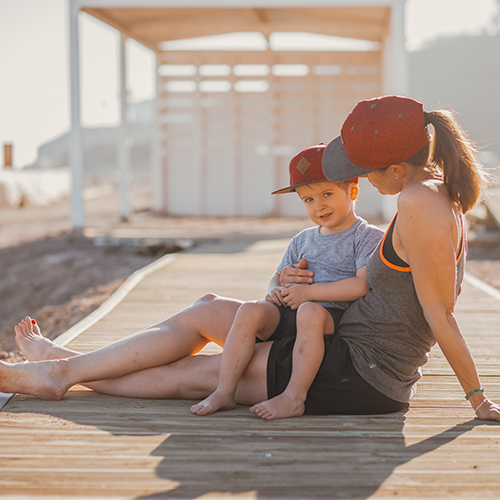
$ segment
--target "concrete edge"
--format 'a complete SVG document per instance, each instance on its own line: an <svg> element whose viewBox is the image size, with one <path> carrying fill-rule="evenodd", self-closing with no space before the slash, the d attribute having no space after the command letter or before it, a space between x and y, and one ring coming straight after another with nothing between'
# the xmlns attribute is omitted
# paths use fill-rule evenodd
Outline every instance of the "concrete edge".
<svg viewBox="0 0 500 500"><path fill-rule="evenodd" d="M96 323L114 309L117 305L121 303L132 290L146 277L152 273L166 266L175 260L175 256L171 254L167 254L156 261L136 271L125 280L120 286L99 308L62 334L54 340L54 343L62 347L67 344Z"/></svg>
<svg viewBox="0 0 500 500"><path fill-rule="evenodd" d="M497 300L500 301L500 292L499 290L467 272L465 272L464 277L464 281L465 281Z"/></svg>
<svg viewBox="0 0 500 500"><path fill-rule="evenodd" d="M96 323L115 308L119 304L123 301L130 292L146 277L152 273L166 266L175 260L175 255L168 254L131 274L120 286L99 308L62 334L53 341L58 345L64 346ZM15 394L4 393L0 393L0 412Z"/></svg>

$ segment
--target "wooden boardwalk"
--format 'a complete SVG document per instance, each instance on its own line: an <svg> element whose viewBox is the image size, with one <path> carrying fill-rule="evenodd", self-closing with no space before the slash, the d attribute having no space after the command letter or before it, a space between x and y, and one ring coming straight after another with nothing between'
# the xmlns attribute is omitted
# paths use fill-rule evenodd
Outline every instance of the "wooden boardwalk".
<svg viewBox="0 0 500 500"><path fill-rule="evenodd" d="M244 407L203 418L189 414L190 401L141 400L102 396L77 386L60 402L47 402L18 394L0 413L0 498L102 498L125 499L148 498L183 499L365 499L372 498L451 499L500 498L500 425L473 420L473 412L464 400L462 391L438 349L434 350L409 411L385 416L346 416L306 417L270 422L259 420ZM156 322L190 304L198 296L209 291L245 299L261 298L287 241L262 241L245 248L241 245L205 247L164 260L113 309L70 342L70 347L84 351L92 350ZM500 401L500 300L466 281L456 313L474 356L489 396Z"/></svg>

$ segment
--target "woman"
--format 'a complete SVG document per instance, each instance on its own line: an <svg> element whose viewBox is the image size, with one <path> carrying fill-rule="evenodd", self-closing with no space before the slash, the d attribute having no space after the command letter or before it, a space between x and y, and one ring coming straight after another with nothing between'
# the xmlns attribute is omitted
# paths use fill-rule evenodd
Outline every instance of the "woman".
<svg viewBox="0 0 500 500"><path fill-rule="evenodd" d="M325 337L325 358L308 395L305 414L378 413L397 411L404 408L414 393L420 370L432 345L437 341L457 376L477 416L482 419L500 420L500 407L487 399L481 387L474 363L453 315L453 311L462 277L466 250L463 216L478 200L483 182L483 175L472 146L451 116L443 112L424 113L421 103L405 97L385 96L358 103L344 123L341 136L330 143L325 153L323 168L329 180L338 181L364 175L382 194L399 194L398 211L381 245L371 257L367 269L369 293L351 305L344 315L336 335ZM199 399L214 391L218 378L219 356L191 356L211 340L223 345L239 305L239 301L209 295L200 299L191 307L138 335L89 354L82 355L56 346L41 336L37 327L27 318L16 327L18 342L30 361L51 359L55 361L14 365L0 363L0 391L29 393L49 399L59 399L74 384L84 382L95 390L109 394L136 397ZM236 399L241 404L255 405L250 410L263 418L270 418L257 402L281 393L287 385L291 370L292 341L286 340L257 344L255 355L238 387ZM282 273L282 284L312 283L311 272L297 267ZM429 140L427 124L434 126L434 138Z"/></svg>

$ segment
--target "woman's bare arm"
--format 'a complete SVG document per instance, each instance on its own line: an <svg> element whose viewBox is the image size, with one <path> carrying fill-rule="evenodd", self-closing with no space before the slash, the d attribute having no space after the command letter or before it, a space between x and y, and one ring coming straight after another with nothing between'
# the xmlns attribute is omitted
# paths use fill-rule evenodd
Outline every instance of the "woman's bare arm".
<svg viewBox="0 0 500 500"><path fill-rule="evenodd" d="M343 279L336 282L305 285L294 285L284 289L282 293L284 304L296 310L302 303L309 301L326 301L331 302L354 301L368 293L368 289L366 283L366 266L362 266L356 273L356 277Z"/></svg>
<svg viewBox="0 0 500 500"><path fill-rule="evenodd" d="M417 185L401 195L398 204L398 217L395 229L395 236L399 239L407 261L410 266L416 291L426 319L442 351L456 375L466 394L480 387L479 377L473 359L454 315L454 309L456 301L455 287L456 281L456 253L457 241L456 221L449 207L449 201L438 193L428 190L425 186ZM500 420L500 407L489 402L480 407L479 417ZM484 398L483 393L478 392L468 399L476 410Z"/></svg>

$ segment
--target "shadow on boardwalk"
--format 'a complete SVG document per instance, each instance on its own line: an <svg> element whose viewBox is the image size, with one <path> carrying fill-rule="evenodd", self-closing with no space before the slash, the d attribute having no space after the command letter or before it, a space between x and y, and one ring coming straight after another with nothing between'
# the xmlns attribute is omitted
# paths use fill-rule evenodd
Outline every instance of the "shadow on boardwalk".
<svg viewBox="0 0 500 500"><path fill-rule="evenodd" d="M464 444L464 436L489 430L489 425L476 420L468 420L431 435L437 425L414 430L419 410L379 416L328 416L306 417L270 422L263 421L250 414L245 407L207 417L197 417L189 413L190 401L169 401L129 399L98 395L86 390L73 390L63 401L51 403L37 416L36 411L41 401L27 397L19 412L21 417L31 410L33 419L41 418L71 432L67 438L72 442L78 439L78 430L99 430L96 442L98 458L94 465L97 470L83 481L79 479L79 495L93 495L98 484L111 496L128 494L125 498L156 499L242 498L261 499L329 499L333 498L362 499L394 496L420 498L442 494L439 498L461 498L453 481L462 465L453 443L457 440ZM120 483L111 488L99 474L117 467L117 446L127 458ZM139 467L152 470L148 486L138 484ZM147 451L148 457L135 448L149 440L157 445ZM79 449L84 454L76 459L79 470L85 469L85 454L90 451ZM463 498L471 498L471 492L478 486L475 480L464 492ZM63 472L60 480L68 488L72 485ZM443 477L443 467L449 470L450 478ZM15 407L9 411L12 418L17 412ZM455 492L450 496L446 495L447 488ZM52 435L48 440L51 447L54 439ZM446 419L440 427L452 421Z"/></svg>
<svg viewBox="0 0 500 500"><path fill-rule="evenodd" d="M380 489L396 469L449 443L478 425L472 421L457 425L443 432L412 445L406 446L402 430L406 418L402 415L390 418L390 430L384 428L384 417L375 418L379 421L367 431L355 431L329 430L337 419L332 417L332 425L324 425L321 432L307 431L307 422L297 421L293 432L266 431L244 436L238 436L238 454L235 449L235 437L206 435L194 439L184 436L170 436L152 453L163 458L157 469L158 476L179 482L179 487L172 491L140 497L142 499L193 499L211 493L241 495L246 493L257 499L274 498L312 498L316 499L325 498L367 499ZM408 494L408 484L394 484L392 480L387 494ZM180 450L184 450L184 458L179 460Z"/></svg>

